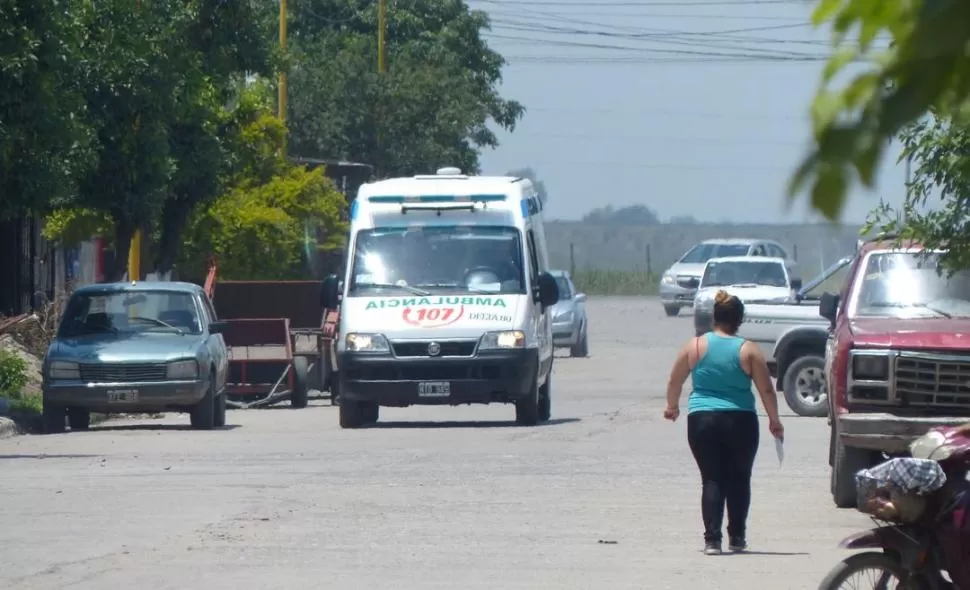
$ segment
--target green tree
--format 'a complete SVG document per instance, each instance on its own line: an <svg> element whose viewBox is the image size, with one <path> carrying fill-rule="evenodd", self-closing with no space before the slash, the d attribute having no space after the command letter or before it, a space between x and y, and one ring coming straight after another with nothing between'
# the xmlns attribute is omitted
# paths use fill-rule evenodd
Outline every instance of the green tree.
<svg viewBox="0 0 970 590"><path fill-rule="evenodd" d="M813 16L815 24L831 23L836 50L826 67L812 107L815 147L801 164L792 179L789 194L793 196L809 185L812 206L831 219L839 219L849 187L856 182L872 188L877 166L884 156L886 147L905 126L932 110L944 120L951 118L958 125L970 120L970 54L965 50L970 42L970 3L963 0L900 0L892 2L874 2L866 0L820 0ZM866 60L869 65L839 90L831 87L838 74L851 64ZM877 40L888 37L892 46L889 50L878 49Z"/></svg>
<svg viewBox="0 0 970 590"><path fill-rule="evenodd" d="M97 162L92 171L80 178L78 196L70 203L70 207L105 212L112 220L114 249L117 254L107 273L112 278L119 278L124 272L123 260L135 230L148 226L158 217L172 177L174 164L169 145L169 129L178 112L180 89L199 83L185 67L189 65L183 45L176 41L191 17L190 5L172 2L140 2L136 0L106 0L102 2L83 3L78 11L86 30L85 60L80 81L92 122L97 131Z"/></svg>
<svg viewBox="0 0 970 590"><path fill-rule="evenodd" d="M347 227L342 217L347 203L322 168L311 170L291 164L280 154L286 135L282 122L273 115L269 105L256 99L237 111L238 116L248 115L249 120L241 123L236 147L234 173L228 181L230 189L212 203L195 209L181 243L179 268L189 276L200 277L204 275L206 261L213 255L218 262L220 277L228 279L291 279L309 276L308 264L313 258L313 248L325 250L341 248ZM319 234L325 236L322 243L316 244Z"/></svg>
<svg viewBox="0 0 970 590"><path fill-rule="evenodd" d="M900 136L904 146L904 157L912 158L914 167L906 198L900 210L881 203L871 214L865 232L876 230L897 235L899 240L915 240L930 249L943 248L947 250L941 258L941 265L949 270L970 268L970 127L945 116L929 116L904 128Z"/></svg>
<svg viewBox="0 0 970 590"><path fill-rule="evenodd" d="M142 3L138 0L112 0L96 3L79 3L77 11L88 37L80 85L97 135L97 165L80 179L77 196L59 208L48 221L45 234L67 242L105 231L105 217L110 220L110 237L117 255L107 274L114 279L121 277L132 234L141 228L155 245L151 266L165 273L176 260L181 232L193 209L221 194L234 162L232 151L238 130L231 106L242 101L239 96L244 74L271 71L274 59L269 15L264 5L248 0L229 3L217 0Z"/></svg>
<svg viewBox="0 0 970 590"><path fill-rule="evenodd" d="M82 26L73 11L65 10L62 3L52 0L7 0L0 4L0 196L0 219L27 210L40 210L68 198L76 192L78 175L93 163L92 132L86 121L85 105L76 81L79 71Z"/></svg>
<svg viewBox="0 0 970 590"><path fill-rule="evenodd" d="M170 129L170 146L174 169L168 191L162 206L153 261L155 272L169 272L177 259L181 233L194 208L213 200L222 193L237 161L232 153L239 145L240 122L246 122L254 105L266 91L265 84L244 84L244 74L270 74L274 65L272 25L275 21L267 3L242 0L227 2L220 0L197 0L197 11L185 26L187 47L193 68L203 75L183 97L177 117ZM231 102L239 102L235 110L231 106Z"/></svg>
<svg viewBox="0 0 970 590"><path fill-rule="evenodd" d="M486 13L469 10L462 1L409 0L389 3L387 11L387 73L377 74L376 5L347 0L307 0L293 6L294 68L290 77L290 90L291 152L303 156L363 161L374 165L379 176L405 175L432 170L443 165L455 165L470 173L479 171L478 150L498 145L497 138L488 126L490 121L505 129L512 130L524 111L519 103L501 98L498 89L504 59L486 45L479 32L489 27Z"/></svg>

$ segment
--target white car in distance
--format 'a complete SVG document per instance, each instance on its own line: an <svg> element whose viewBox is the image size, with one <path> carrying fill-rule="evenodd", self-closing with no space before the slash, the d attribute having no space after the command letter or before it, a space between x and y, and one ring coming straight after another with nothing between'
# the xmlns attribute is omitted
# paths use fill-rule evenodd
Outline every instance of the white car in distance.
<svg viewBox="0 0 970 590"><path fill-rule="evenodd" d="M796 275L794 264L788 259L777 257L760 257L738 256L711 259L707 262L694 299L694 315L695 333L699 336L711 330L715 295L720 289L738 297L744 303L782 303L794 301L802 282Z"/></svg>

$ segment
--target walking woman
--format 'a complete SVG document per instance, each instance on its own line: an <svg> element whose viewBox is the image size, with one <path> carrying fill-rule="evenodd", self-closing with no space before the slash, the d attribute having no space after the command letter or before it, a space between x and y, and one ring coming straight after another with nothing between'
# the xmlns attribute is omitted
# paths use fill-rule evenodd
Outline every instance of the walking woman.
<svg viewBox="0 0 970 590"><path fill-rule="evenodd" d="M702 511L706 555L716 555L722 553L722 521L727 504L729 550L737 552L746 550L746 524L751 498L751 474L759 443L759 425L752 388L752 380L759 393L769 419L769 431L775 438L783 439L784 430L779 418L777 397L764 356L758 346L735 335L743 320L744 308L740 299L720 290L715 297L713 331L692 339L680 350L669 377L665 418L674 422L680 415L679 403L683 385L690 374L694 391L689 396L687 421L689 445L702 476Z"/></svg>

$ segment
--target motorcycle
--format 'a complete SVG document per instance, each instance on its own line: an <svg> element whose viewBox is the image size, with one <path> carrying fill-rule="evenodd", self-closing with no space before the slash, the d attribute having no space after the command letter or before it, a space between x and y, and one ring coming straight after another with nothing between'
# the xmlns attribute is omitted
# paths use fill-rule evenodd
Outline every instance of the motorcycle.
<svg viewBox="0 0 970 590"><path fill-rule="evenodd" d="M876 528L850 536L840 543L840 547L852 550L869 549L844 559L832 569L819 586L819 590L837 590L858 574L870 572L874 590L970 590L970 497L970 482L966 479L970 468L970 426L956 428L945 427L933 429L910 445L910 457L891 459L871 469L863 469L855 476L859 493L858 508L877 524Z"/></svg>

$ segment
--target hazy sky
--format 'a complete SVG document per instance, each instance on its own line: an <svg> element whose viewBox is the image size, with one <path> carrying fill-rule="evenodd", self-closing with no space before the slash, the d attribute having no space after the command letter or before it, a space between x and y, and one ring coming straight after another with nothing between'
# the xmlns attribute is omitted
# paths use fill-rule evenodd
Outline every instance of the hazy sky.
<svg viewBox="0 0 970 590"><path fill-rule="evenodd" d="M507 58L502 93L523 103L528 112L512 134L500 133L500 148L482 154L484 173L500 173L530 165L549 189L551 218L577 218L594 206L645 204L664 218L690 214L703 221L781 222L811 220L802 199L786 212L785 184L803 152L811 131L807 111L828 51L828 31L813 29L808 19L814 2L790 0L469 0L470 7L488 11L494 27L486 36L491 46ZM845 222L861 222L880 196L895 206L904 194L904 171L893 152L880 173L878 194L855 189L846 208Z"/></svg>

